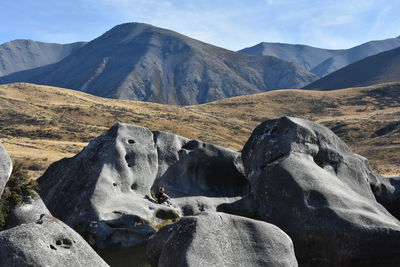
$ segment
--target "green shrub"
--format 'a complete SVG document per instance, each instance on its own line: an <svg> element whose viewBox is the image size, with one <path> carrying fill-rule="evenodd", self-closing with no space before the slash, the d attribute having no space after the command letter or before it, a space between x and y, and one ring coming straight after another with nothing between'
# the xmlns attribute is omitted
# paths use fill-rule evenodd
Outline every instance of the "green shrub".
<svg viewBox="0 0 400 267"><path fill-rule="evenodd" d="M13 208L21 204L24 197L28 197L29 196L33 198L37 197L35 190L38 191L38 183L34 180L30 180L25 169L23 163L16 161L13 166L13 170L9 180L7 183L3 193L0 200L0 230L3 229L6 224L7 219L8 215Z"/></svg>

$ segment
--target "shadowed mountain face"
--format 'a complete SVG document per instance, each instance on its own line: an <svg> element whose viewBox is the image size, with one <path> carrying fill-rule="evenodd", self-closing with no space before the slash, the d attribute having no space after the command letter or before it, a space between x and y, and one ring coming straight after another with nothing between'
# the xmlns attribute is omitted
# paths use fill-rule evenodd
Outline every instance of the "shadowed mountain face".
<svg viewBox="0 0 400 267"><path fill-rule="evenodd" d="M140 23L128 23L117 26L70 55L58 63L31 70L20 72L4 77L1 82L6 83L21 81L64 87L73 89L104 97L146 101L170 104L189 105L203 103L234 96L252 94L276 89L289 88L299 88L315 80L316 76L293 64L274 57L264 56L252 56L230 51L195 40L175 32Z"/></svg>
<svg viewBox="0 0 400 267"><path fill-rule="evenodd" d="M79 42L67 44L60 44L39 42L30 40L24 40L20 39L5 43L0 45L0 77L15 72L34 68L57 62L83 46L86 42Z"/></svg>
<svg viewBox="0 0 400 267"><path fill-rule="evenodd" d="M366 58L341 69L304 87L306 89L331 90L352 87L373 85L383 83L400 81L400 48L391 50L372 56Z"/></svg>
<svg viewBox="0 0 400 267"><path fill-rule="evenodd" d="M272 43L264 42L248 48L239 51L240 53L256 55L274 56L298 65L320 77L325 76L341 68L372 55L396 48L400 46L400 35L399 37L376 41L371 41L349 49L334 50L317 48L304 45L296 45L281 43Z"/></svg>

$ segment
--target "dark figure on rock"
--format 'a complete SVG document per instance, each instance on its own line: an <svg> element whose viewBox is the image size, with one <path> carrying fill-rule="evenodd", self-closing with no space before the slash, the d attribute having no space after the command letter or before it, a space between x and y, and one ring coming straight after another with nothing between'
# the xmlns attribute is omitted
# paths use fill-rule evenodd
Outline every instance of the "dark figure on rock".
<svg viewBox="0 0 400 267"><path fill-rule="evenodd" d="M159 204L161 204L165 203L169 205L172 203L170 203L171 197L168 196L165 192L165 191L164 187L160 187L158 193L156 195L157 200Z"/></svg>

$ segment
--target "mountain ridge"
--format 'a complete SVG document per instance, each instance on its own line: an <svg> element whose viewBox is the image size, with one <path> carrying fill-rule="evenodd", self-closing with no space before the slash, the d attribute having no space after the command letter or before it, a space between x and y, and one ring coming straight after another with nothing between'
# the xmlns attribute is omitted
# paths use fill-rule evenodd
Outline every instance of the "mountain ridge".
<svg viewBox="0 0 400 267"><path fill-rule="evenodd" d="M400 81L400 47L377 54L351 64L332 73L304 87L304 89L325 90L332 90L353 87L367 86L377 84Z"/></svg>
<svg viewBox="0 0 400 267"><path fill-rule="evenodd" d="M136 23L126 23L116 26L59 62L38 68L15 73L2 77L2 83L21 82L28 82L74 89L90 93L98 96L121 99L137 100L171 104L190 105L208 102L229 97L285 88L299 88L318 78L314 75L293 64L274 57L265 56L261 57L245 55L205 43L166 29L158 28L148 24Z"/></svg>
<svg viewBox="0 0 400 267"><path fill-rule="evenodd" d="M28 39L17 39L1 44L0 47L0 76L4 76L16 72L34 68L50 64L57 62L83 46L87 42L76 42L64 44L40 42Z"/></svg>
<svg viewBox="0 0 400 267"><path fill-rule="evenodd" d="M343 67L369 56L400 47L400 36L397 37L371 41L346 49L327 49L299 44L278 43L270 42L263 42L251 47L247 47L237 52L256 55L271 55L296 64L320 77L323 77Z"/></svg>

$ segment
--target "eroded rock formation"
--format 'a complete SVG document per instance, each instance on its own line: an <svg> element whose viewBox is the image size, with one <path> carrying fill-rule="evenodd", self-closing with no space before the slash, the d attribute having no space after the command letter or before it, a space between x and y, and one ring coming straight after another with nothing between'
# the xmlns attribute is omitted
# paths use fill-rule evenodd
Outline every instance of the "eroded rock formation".
<svg viewBox="0 0 400 267"><path fill-rule="evenodd" d="M51 266L68 266L75 267L80 266L84 267L93 266L108 266L95 252L80 235L62 222L51 216L46 216L36 223L23 224L19 226L0 232L0 266L15 267L36 266L34 267Z"/></svg>
<svg viewBox="0 0 400 267"><path fill-rule="evenodd" d="M278 226L292 238L299 264L357 265L400 263L400 256L397 252L400 247L400 222L376 201L370 186L370 181L375 179L375 175L369 170L366 159L353 153L346 144L327 128L316 123L296 118L285 117L278 119L265 121L255 129L245 146L242 155L246 173L250 182L258 212L262 219Z"/></svg>
<svg viewBox="0 0 400 267"><path fill-rule="evenodd" d="M41 188L40 194L53 215L62 220L82 234L93 244L99 247L106 247L113 244L120 244L124 246L131 246L147 240L154 232L150 225L155 225L167 219L175 219L180 216L197 214L205 210L214 211L238 206L228 204L240 201L249 191L249 186L244 174L239 153L209 144L161 132L152 132L146 128L125 124L116 124L108 132L92 141L85 149L74 157L54 163L38 181ZM159 186L165 187L168 194L173 197L172 206L157 203L152 196Z"/></svg>
<svg viewBox="0 0 400 267"><path fill-rule="evenodd" d="M147 256L152 266L176 267L187 266L297 266L297 262L294 254L293 244L290 238L284 232L274 225L267 223L233 215L229 215L224 213L203 213L197 216L187 217L172 225L162 228L149 242L147 249Z"/></svg>

